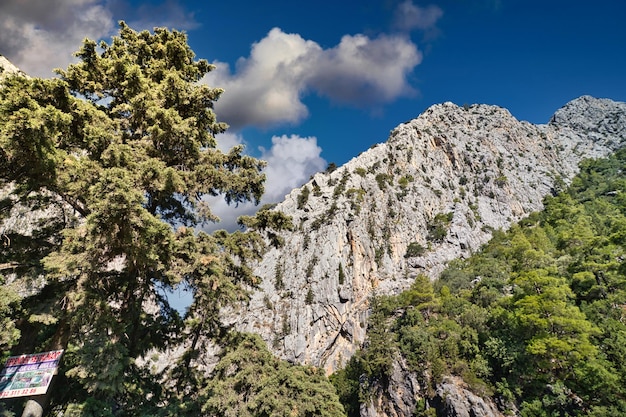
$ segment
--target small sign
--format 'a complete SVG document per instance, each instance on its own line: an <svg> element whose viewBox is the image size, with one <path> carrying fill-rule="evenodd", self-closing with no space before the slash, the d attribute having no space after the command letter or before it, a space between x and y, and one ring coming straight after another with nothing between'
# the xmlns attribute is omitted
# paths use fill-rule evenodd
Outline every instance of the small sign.
<svg viewBox="0 0 626 417"><path fill-rule="evenodd" d="M63 350L59 350L34 354L8 357L4 368L0 374L0 398L10 398L24 396L31 396L45 394L53 376L56 373Z"/></svg>

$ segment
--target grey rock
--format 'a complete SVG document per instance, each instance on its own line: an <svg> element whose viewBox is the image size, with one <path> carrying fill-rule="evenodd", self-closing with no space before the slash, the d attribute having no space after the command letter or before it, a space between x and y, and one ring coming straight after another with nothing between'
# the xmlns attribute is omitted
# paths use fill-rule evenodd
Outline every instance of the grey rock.
<svg viewBox="0 0 626 417"><path fill-rule="evenodd" d="M0 55L0 80L6 76L7 74L11 74L16 73L24 74L21 70L11 63L7 58L2 55Z"/></svg>
<svg viewBox="0 0 626 417"><path fill-rule="evenodd" d="M434 404L437 411L437 416L442 417L503 417L503 414L498 410L493 401L489 399L485 399L475 394L466 387L462 380L458 378L448 377L437 387ZM405 414L406 417L412 414Z"/></svg>
<svg viewBox="0 0 626 417"><path fill-rule="evenodd" d="M404 358L400 357L393 361L391 374L386 384L376 383L369 388L370 400L360 406L360 417L406 417L413 416L417 408L426 407L435 410L437 417L504 417L493 399L487 396L477 395L460 377L447 376L437 385L433 396L428 401L424 399L429 396L426 387L420 386L418 375L409 369ZM517 415L517 410L513 405L508 405L507 415Z"/></svg>
<svg viewBox="0 0 626 417"><path fill-rule="evenodd" d="M389 380L388 385L385 387L378 385L372 390L371 401L361 405L360 412L361 417L398 417L413 416L418 400L424 396L416 374L408 370L408 366L403 358L399 357L392 365L392 370Z"/></svg>

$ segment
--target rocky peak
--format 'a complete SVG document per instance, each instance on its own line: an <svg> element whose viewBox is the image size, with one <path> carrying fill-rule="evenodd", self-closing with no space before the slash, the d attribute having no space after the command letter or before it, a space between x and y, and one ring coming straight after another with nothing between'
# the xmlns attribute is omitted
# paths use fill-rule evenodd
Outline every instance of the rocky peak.
<svg viewBox="0 0 626 417"><path fill-rule="evenodd" d="M582 135L587 135L593 141L605 141L604 145L615 149L620 143L615 144L611 142L610 137L619 136L623 137L624 129L623 118L626 111L626 103L621 103L606 99L599 99L589 96L583 96L568 103L556 112L549 122L551 126L564 129L569 129L577 132Z"/></svg>
<svg viewBox="0 0 626 417"><path fill-rule="evenodd" d="M237 311L224 312L224 320L243 330L259 333L280 357L293 362L313 364L331 372L344 364L365 339L370 296L374 294L395 294L407 288L419 273L435 278L450 260L468 255L490 239L493 229L505 229L531 212L541 209L543 197L576 174L578 164L583 158L605 156L626 141L626 111L624 103L581 97L558 110L548 125L535 125L517 120L504 108L485 105L459 106L449 103L434 105L417 118L394 128L386 142L374 146L333 172L316 174L307 184L291 192L276 208L292 216L298 230L283 233L285 247L270 251L256 267L256 273L263 278L261 288L253 293L251 302Z"/></svg>
<svg viewBox="0 0 626 417"><path fill-rule="evenodd" d="M0 55L0 81L6 74L19 73L23 73L22 71L10 62L7 58L2 55Z"/></svg>

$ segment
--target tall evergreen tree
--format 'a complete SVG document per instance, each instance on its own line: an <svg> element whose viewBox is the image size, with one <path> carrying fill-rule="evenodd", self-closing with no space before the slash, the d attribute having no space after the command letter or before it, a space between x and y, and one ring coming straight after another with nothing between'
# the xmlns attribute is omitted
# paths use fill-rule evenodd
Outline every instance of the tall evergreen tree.
<svg viewBox="0 0 626 417"><path fill-rule="evenodd" d="M21 239L6 240L1 262L19 272L28 267L45 274L45 287L23 302L25 309L21 321L33 336L16 343L15 336L2 336L2 343L13 345L13 353L27 353L35 349L65 349L62 381L53 392L51 405L67 409L68 415L91 415L89 410L108 410L116 415L139 415L163 402L158 380L139 364L151 349L165 349L181 337L189 337L188 351L169 378L182 378L178 386L190 385L191 364L203 340L223 334L216 312L223 306L246 297L243 285L257 282L246 262L259 256L264 247L262 236L252 230L208 235L193 228L216 219L204 197L222 195L228 203L258 202L263 192L264 162L242 154L241 145L225 153L217 149L215 136L228 127L217 120L212 108L222 91L198 82L213 68L206 60L196 60L184 33L161 28L137 33L121 21L119 34L109 43L86 40L76 55L78 60L53 79L28 78L21 75L6 77L0 89L0 182L9 192L0 205L0 222L19 204L56 214L50 219L43 218L33 232L20 234ZM194 290L194 300L183 332L183 321L167 302L167 290L182 284ZM246 225L266 230L274 226L290 227L289 220L277 213L266 212L257 219L243 219ZM19 257L26 249L36 252L36 257Z"/></svg>

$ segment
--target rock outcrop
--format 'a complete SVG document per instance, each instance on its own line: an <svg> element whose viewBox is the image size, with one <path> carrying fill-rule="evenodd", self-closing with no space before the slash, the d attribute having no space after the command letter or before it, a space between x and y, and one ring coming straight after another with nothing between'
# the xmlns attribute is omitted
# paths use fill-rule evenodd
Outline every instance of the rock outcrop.
<svg viewBox="0 0 626 417"><path fill-rule="evenodd" d="M467 388L463 381L458 378L448 377L442 383L438 385L435 398L432 405L437 411L437 416L442 417L504 417L492 401L483 398L475 394ZM407 413L405 416L411 415Z"/></svg>
<svg viewBox="0 0 626 417"><path fill-rule="evenodd" d="M505 413L500 410L493 399L487 395L477 395L461 378L454 376L446 376L436 387L431 399L426 400L427 394L426 389L419 384L419 379L415 372L410 371L403 358L399 356L393 363L392 370L389 380L384 387L376 384L372 387L368 387L370 394L370 400L361 404L359 413L361 417L409 417L415 415L417 410L425 412L429 410L439 417L504 417ZM516 407L512 404L505 404L506 415L518 415Z"/></svg>
<svg viewBox="0 0 626 417"><path fill-rule="evenodd" d="M467 256L487 241L494 229L505 229L531 212L541 209L543 197L572 179L581 159L605 156L626 142L626 104L582 96L558 110L547 125L536 125L516 120L506 109L487 105L457 106L449 102L433 106L417 118L395 128L386 142L376 145L333 172L316 174L307 184L291 192L276 208L292 216L298 230L281 233L286 243L281 249L270 251L256 267L256 273L263 278L261 287L252 294L251 302L238 310L224 312L224 320L241 330L259 333L280 357L290 361L321 366L330 374L345 363L365 339L369 300L372 294L395 294L407 288L419 273L435 278L451 259Z"/></svg>
<svg viewBox="0 0 626 417"><path fill-rule="evenodd" d="M388 383L385 386L377 385L367 388L371 391L370 400L366 403L360 405L360 417L376 417L380 416L391 417L404 417L413 415L419 400L424 397L424 388L420 385L419 380L416 374L410 370L406 362L402 356L398 356L396 360L393 361Z"/></svg>

